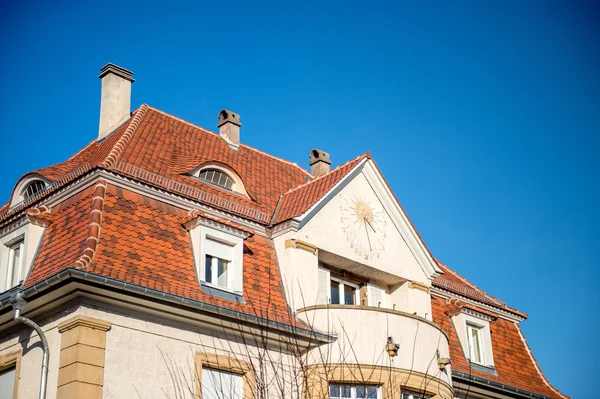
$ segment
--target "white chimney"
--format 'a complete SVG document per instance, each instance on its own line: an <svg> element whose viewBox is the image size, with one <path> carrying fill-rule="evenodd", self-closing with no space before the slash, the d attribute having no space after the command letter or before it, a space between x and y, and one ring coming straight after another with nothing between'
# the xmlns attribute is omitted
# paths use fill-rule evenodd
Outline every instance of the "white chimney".
<svg viewBox="0 0 600 399"><path fill-rule="evenodd" d="M228 143L230 147L237 150L239 148L240 140L240 129L241 125L240 118L239 114L236 114L228 110L224 109L219 112L219 122L216 126L220 128L219 129L220 136Z"/></svg>
<svg viewBox="0 0 600 399"><path fill-rule="evenodd" d="M311 171L313 175L318 176L322 175L330 171L331 162L329 153L317 149L313 149L310 153L309 167L311 165Z"/></svg>
<svg viewBox="0 0 600 399"><path fill-rule="evenodd" d="M102 140L123 123L130 117L131 89L131 85L134 81L132 72L110 63L109 63L102 68L99 76L102 80L100 120L98 140Z"/></svg>

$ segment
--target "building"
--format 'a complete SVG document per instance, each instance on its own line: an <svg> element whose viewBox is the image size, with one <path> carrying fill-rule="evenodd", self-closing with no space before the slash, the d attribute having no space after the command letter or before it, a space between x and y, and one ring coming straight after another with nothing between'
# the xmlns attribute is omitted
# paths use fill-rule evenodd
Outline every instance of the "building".
<svg viewBox="0 0 600 399"><path fill-rule="evenodd" d="M130 112L132 73L109 63L101 70L102 90L99 134L86 147L62 163L28 173L16 183L9 201L0 211L0 397L36 398L44 388L48 398L401 398L566 398L544 378L518 326L527 316L477 288L433 257L419 236L368 152L331 170L329 154L316 149L310 153L309 170L242 144L240 115L221 110L216 134L146 105Z"/></svg>

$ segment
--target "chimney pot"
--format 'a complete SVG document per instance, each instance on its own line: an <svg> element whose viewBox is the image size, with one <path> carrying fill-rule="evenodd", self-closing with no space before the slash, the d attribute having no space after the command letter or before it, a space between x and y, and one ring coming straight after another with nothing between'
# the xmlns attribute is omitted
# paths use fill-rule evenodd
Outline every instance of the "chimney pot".
<svg viewBox="0 0 600 399"><path fill-rule="evenodd" d="M133 76L133 72L113 64L109 63L102 67L99 77L102 81L100 120L98 140L102 140L123 123L130 117L131 109L131 85L134 81Z"/></svg>
<svg viewBox="0 0 600 399"><path fill-rule="evenodd" d="M317 149L313 149L310 153L309 167L311 165L311 171L313 175L318 176L322 175L329 172L331 163L330 157L329 153Z"/></svg>
<svg viewBox="0 0 600 399"><path fill-rule="evenodd" d="M241 124L239 115L229 110L224 109L219 112L219 122L216 127L219 127L219 133L222 138L227 142L230 147L237 150L239 146L240 142L240 130Z"/></svg>

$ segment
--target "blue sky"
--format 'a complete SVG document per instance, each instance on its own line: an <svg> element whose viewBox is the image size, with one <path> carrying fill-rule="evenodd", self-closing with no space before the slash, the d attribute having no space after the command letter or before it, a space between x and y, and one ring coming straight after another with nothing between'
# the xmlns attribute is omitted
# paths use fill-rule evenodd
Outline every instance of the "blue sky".
<svg viewBox="0 0 600 399"><path fill-rule="evenodd" d="M591 398L598 348L596 317L600 303L597 295L600 210L598 138L600 131L600 12L597 4L580 2L337 2L208 3L142 2L0 2L0 54L0 132L4 149L0 158L0 200L6 202L15 183L25 172L65 160L97 136L100 93L99 68L109 61L134 71L133 107L146 103L214 131L219 109L228 107L242 115L242 142L308 167L309 149L316 147L330 152L334 166L369 150L435 256L482 288L531 316L521 326L545 374L559 389L576 398Z"/></svg>

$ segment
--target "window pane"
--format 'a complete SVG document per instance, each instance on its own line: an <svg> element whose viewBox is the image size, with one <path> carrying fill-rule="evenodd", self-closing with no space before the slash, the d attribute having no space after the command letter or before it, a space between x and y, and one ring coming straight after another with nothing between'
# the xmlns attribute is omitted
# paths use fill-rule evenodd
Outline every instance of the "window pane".
<svg viewBox="0 0 600 399"><path fill-rule="evenodd" d="M15 366L7 369L0 372L0 398L12 398L14 390L16 369Z"/></svg>
<svg viewBox="0 0 600 399"><path fill-rule="evenodd" d="M349 386L341 386L340 391L340 397L345 399L350 398L351 398L351 387Z"/></svg>
<svg viewBox="0 0 600 399"><path fill-rule="evenodd" d="M222 259L218 259L218 270L217 285L221 286L222 287L227 287L228 285L228 261Z"/></svg>
<svg viewBox="0 0 600 399"><path fill-rule="evenodd" d="M356 387L356 398L358 399L362 399L366 398L366 388L364 387Z"/></svg>
<svg viewBox="0 0 600 399"><path fill-rule="evenodd" d="M354 305L355 303L355 295L356 289L353 287L346 285L344 287L344 304L347 305Z"/></svg>
<svg viewBox="0 0 600 399"><path fill-rule="evenodd" d="M482 361L481 357L480 348L480 329L474 328L473 327L470 329L471 333L472 345L473 351L472 356L472 360L476 362L480 362Z"/></svg>
<svg viewBox="0 0 600 399"><path fill-rule="evenodd" d="M336 385L330 385L329 390L329 394L331 399L339 399L340 395L340 387Z"/></svg>
<svg viewBox="0 0 600 399"><path fill-rule="evenodd" d="M21 278L20 273L21 275L21 250L22 242L19 242L11 247L10 251L12 258L12 286L16 286L19 282Z"/></svg>
<svg viewBox="0 0 600 399"><path fill-rule="evenodd" d="M206 255L205 266L205 281L209 283L212 283L212 263L213 257L209 255Z"/></svg>
<svg viewBox="0 0 600 399"><path fill-rule="evenodd" d="M330 296L331 304L338 304L340 303L339 298L340 300L339 284L337 281L331 280L331 291Z"/></svg>
<svg viewBox="0 0 600 399"><path fill-rule="evenodd" d="M378 388L376 387L368 387L367 390L367 398L370 399L377 399Z"/></svg>
<svg viewBox="0 0 600 399"><path fill-rule="evenodd" d="M202 399L242 399L242 377L238 375L218 370L202 367Z"/></svg>
<svg viewBox="0 0 600 399"><path fill-rule="evenodd" d="M228 189L232 189L233 183L227 174L215 169L208 169L200 172L199 174L199 178L208 182Z"/></svg>

